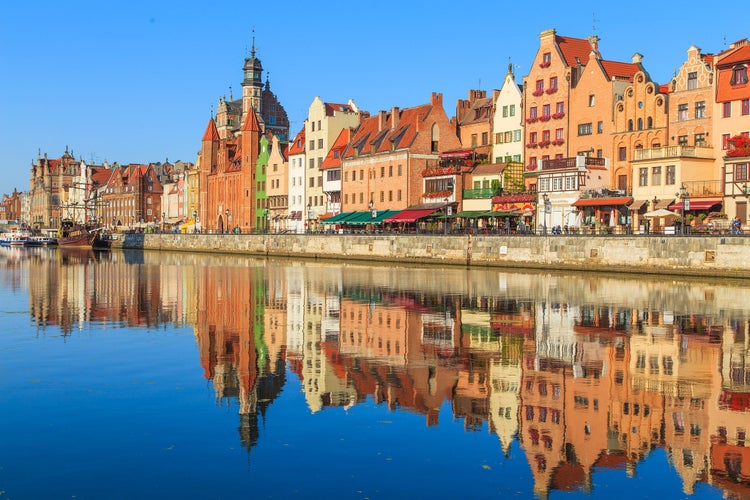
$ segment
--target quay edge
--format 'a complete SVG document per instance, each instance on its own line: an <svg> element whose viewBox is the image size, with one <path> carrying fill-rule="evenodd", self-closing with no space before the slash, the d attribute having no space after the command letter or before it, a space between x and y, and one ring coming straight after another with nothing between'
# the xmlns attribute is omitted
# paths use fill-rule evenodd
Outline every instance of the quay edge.
<svg viewBox="0 0 750 500"><path fill-rule="evenodd" d="M590 271L664 275L750 279L750 238L742 236L580 236L388 235L383 234L307 235L270 234L266 235L178 234L126 233L121 235L112 248L242 254L254 256L378 262L395 262L410 264L473 267L488 267Z"/></svg>

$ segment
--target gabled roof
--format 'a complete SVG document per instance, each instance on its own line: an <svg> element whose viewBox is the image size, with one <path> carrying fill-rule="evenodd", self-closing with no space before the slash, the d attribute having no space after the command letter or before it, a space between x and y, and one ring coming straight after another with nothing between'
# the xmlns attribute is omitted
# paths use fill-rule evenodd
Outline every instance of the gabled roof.
<svg viewBox="0 0 750 500"><path fill-rule="evenodd" d="M482 98L474 100L469 108L465 110L463 114L458 120L459 125L467 125L476 122L485 122L491 118L491 111L493 104L493 98L491 97Z"/></svg>
<svg viewBox="0 0 750 500"><path fill-rule="evenodd" d="M214 119L211 118L206 128L202 141L219 141L219 136Z"/></svg>
<svg viewBox="0 0 750 500"><path fill-rule="evenodd" d="M577 65L576 58L583 64L585 65L589 58L589 55L592 50L591 44L587 39L583 39L560 36L555 36L555 41L563 56L564 61L568 67Z"/></svg>
<svg viewBox="0 0 750 500"><path fill-rule="evenodd" d="M717 63L718 68L724 66L750 62L750 45L744 45L732 51L724 57L720 57Z"/></svg>
<svg viewBox="0 0 750 500"><path fill-rule="evenodd" d="M337 168L341 167L341 161L345 153L352 132L350 128L346 127L343 128L334 142L320 166L320 169L324 169Z"/></svg>
<svg viewBox="0 0 750 500"><path fill-rule="evenodd" d="M601 60L602 66L610 81L613 76L627 78L632 83L635 73L641 70L638 64L619 62L615 61Z"/></svg>
<svg viewBox="0 0 750 500"><path fill-rule="evenodd" d="M258 118L253 107L249 109L245 117L241 131L260 131L262 130L259 123Z"/></svg>
<svg viewBox="0 0 750 500"><path fill-rule="evenodd" d="M94 186L100 186L106 184L112 176L112 170L102 167L91 167L91 181Z"/></svg>
<svg viewBox="0 0 750 500"><path fill-rule="evenodd" d="M487 175L502 174L505 168L505 164L480 164L475 166L472 172L472 175Z"/></svg>
<svg viewBox="0 0 750 500"><path fill-rule="evenodd" d="M301 154L305 154L305 144L306 138L305 127L303 126L299 133L295 137L291 144L289 145L288 154L290 155Z"/></svg>

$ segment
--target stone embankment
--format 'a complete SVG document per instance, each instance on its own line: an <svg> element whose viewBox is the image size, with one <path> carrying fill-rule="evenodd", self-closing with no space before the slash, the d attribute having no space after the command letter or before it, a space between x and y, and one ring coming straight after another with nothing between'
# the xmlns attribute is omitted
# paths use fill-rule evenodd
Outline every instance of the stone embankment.
<svg viewBox="0 0 750 500"><path fill-rule="evenodd" d="M115 246L127 249L226 253L307 259L352 260L374 262L392 262L458 266L599 271L713 277L750 278L750 238L741 236L528 236L364 235L223 235L193 234L121 234Z"/></svg>

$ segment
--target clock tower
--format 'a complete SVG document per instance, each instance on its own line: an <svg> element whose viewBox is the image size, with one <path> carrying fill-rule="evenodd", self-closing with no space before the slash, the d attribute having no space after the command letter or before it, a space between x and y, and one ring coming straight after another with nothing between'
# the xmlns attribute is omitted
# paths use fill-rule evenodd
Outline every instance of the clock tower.
<svg viewBox="0 0 750 500"><path fill-rule="evenodd" d="M245 58L245 62L243 68L244 78L242 84L243 91L242 108L243 116L245 116L250 108L254 109L258 115L262 115L262 92L263 88L262 75L263 68L260 60L256 57L256 53L253 39L250 58Z"/></svg>

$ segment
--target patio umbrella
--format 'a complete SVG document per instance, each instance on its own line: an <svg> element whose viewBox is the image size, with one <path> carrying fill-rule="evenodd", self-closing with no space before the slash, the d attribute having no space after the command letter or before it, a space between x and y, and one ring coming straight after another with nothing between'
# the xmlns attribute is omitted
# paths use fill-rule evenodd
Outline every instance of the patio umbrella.
<svg viewBox="0 0 750 500"><path fill-rule="evenodd" d="M676 217L680 215L676 213L662 208L663 209L659 209L644 213L643 216L646 217L661 217L674 216Z"/></svg>

